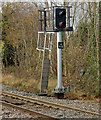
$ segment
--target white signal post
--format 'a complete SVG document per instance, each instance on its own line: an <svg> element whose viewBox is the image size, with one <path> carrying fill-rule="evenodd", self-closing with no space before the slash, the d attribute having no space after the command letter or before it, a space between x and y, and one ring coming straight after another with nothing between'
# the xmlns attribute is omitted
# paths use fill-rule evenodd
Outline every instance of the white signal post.
<svg viewBox="0 0 101 120"><path fill-rule="evenodd" d="M59 90L58 93L61 89L62 91L63 86L62 85L62 51L59 47L58 43L61 42L61 32L57 32L57 79L58 79L57 83L57 87L55 87Z"/></svg>
<svg viewBox="0 0 101 120"><path fill-rule="evenodd" d="M73 27L71 26L70 25L70 17L71 19L70 12L70 8L72 8L72 6L67 6L68 10L68 16L65 14L67 14L67 12L66 7L62 6L53 6L53 9L49 10L46 9L46 8L42 10L39 10L39 19L41 27L40 28L42 33L43 31L44 35L47 31L47 33L52 32L56 32L57 34L57 84L56 88L53 89L53 91L58 98L60 98L64 97L64 94L65 90L62 84L62 55L63 43L61 39L62 39L61 36L62 31L73 31ZM43 85L43 90L47 88L48 88L48 80L44 74L48 73L47 74L50 72L47 73L45 70L45 73L42 69L42 75L43 75L42 79L43 83L46 83L47 80L47 83L44 87ZM46 48L40 49L42 47L38 47L38 50L42 50L42 51L46 50ZM50 16L46 16L49 15L53 15L53 17L49 19L46 18ZM68 25L66 24L67 18L68 17ZM46 40L45 38L44 45L45 43L44 47L46 44ZM43 67L44 65L44 58L43 60ZM39 37L38 38L38 44L39 42ZM50 75L47 75L47 76L48 77ZM51 23L52 20L52 25ZM49 22L49 26L48 24ZM39 33L37 34L39 35ZM41 41L40 42L41 44ZM45 59L45 56L44 57Z"/></svg>

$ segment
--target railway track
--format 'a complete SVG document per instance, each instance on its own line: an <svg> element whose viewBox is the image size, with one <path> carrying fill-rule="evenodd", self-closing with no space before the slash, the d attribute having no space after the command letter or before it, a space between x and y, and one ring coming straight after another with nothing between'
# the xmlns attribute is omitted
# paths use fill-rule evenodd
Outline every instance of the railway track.
<svg viewBox="0 0 101 120"><path fill-rule="evenodd" d="M42 118L47 118L49 120L58 120L58 119L47 115L40 112L39 112L29 109L19 106L9 103L2 101L0 101L0 103L1 103L5 106L11 107L18 110L25 112L23 113L28 113L32 115L35 115Z"/></svg>
<svg viewBox="0 0 101 120"><path fill-rule="evenodd" d="M3 90L2 95L10 96L14 98L16 98L27 101L35 103L42 104L45 106L51 106L53 108L58 108L64 110L71 109L72 110L81 112L90 114L95 115L100 117L101 115L101 114L95 112L87 111L80 109L71 107L65 106L58 104L57 104L50 102L45 101L36 99L35 98L31 98L19 95L6 92L5 93ZM4 104L6 103L1 102ZM45 115L42 116L45 117ZM48 117L47 114L46 117ZM55 119L57 118L52 118ZM39 112L38 114L40 114ZM21 107L21 109L22 109L22 108Z"/></svg>

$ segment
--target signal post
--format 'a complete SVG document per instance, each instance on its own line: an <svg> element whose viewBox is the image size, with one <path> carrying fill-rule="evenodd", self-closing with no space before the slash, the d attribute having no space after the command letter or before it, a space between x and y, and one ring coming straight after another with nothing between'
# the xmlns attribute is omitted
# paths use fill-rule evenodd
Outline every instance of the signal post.
<svg viewBox="0 0 101 120"><path fill-rule="evenodd" d="M53 92L54 92L56 97L61 98L65 97L64 96L64 88L62 84L62 55L63 43L61 39L61 30L62 32L65 27L66 29L66 9L62 8L56 8L55 12L55 16L56 20L55 22L57 30L58 30L57 35L57 85Z"/></svg>
<svg viewBox="0 0 101 120"><path fill-rule="evenodd" d="M51 32L56 32L57 34L57 84L56 88L53 89L53 93L54 92L56 97L61 98L65 97L64 96L65 89L64 88L62 84L62 55L63 43L61 39L61 32L64 31L64 32L67 31L73 31L73 27L70 26L70 18L71 18L70 14L70 10L71 6L63 7L65 6L54 6L52 12L53 17L51 21L51 22L49 21L50 24L52 21L52 25L51 27L47 27L47 18L46 14L47 16L45 9L40 12L43 12L44 10L44 20L43 20L45 24L44 25L44 30L42 30L46 33L47 31L48 33ZM42 20L40 21L41 23L41 31L42 29ZM67 12L66 8L68 8L68 15L69 16L67 16ZM67 17L68 17L68 24L67 23ZM42 79L41 82L42 84ZM49 13L51 13L50 11ZM42 19L42 16L41 17Z"/></svg>

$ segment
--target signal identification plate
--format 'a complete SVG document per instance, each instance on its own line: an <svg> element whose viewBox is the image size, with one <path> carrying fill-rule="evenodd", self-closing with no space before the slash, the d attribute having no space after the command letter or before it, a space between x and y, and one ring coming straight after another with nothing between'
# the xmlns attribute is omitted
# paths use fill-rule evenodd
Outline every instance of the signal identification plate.
<svg viewBox="0 0 101 120"><path fill-rule="evenodd" d="M58 47L59 49L63 49L64 48L63 43L64 42L58 42Z"/></svg>

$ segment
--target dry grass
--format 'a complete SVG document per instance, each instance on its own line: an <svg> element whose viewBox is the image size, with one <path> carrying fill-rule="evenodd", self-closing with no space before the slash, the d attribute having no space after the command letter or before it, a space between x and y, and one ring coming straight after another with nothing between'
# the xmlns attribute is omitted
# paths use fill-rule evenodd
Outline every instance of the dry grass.
<svg viewBox="0 0 101 120"><path fill-rule="evenodd" d="M31 92L37 94L39 93L40 89L40 81L36 80L33 78L27 79L23 78L23 79L16 77L13 73L9 74L11 73L7 74L2 74L2 83L5 85L7 85L14 89L19 90L17 91L22 91ZM53 88L55 88L57 84L57 79L52 78L50 79L49 80L48 89L48 93L52 95L53 94L52 90L53 92Z"/></svg>
<svg viewBox="0 0 101 120"><path fill-rule="evenodd" d="M2 77L2 83L5 85L11 86L11 88L24 91L28 92L37 93L39 91L40 87L40 82L35 80L36 79L30 78L32 79L23 79L17 78L12 74L5 74L7 75L3 74Z"/></svg>
<svg viewBox="0 0 101 120"><path fill-rule="evenodd" d="M51 78L50 80L49 78L48 88L49 90L47 91L52 92L53 91L53 87L54 89L57 85L57 79L55 78Z"/></svg>
<svg viewBox="0 0 101 120"><path fill-rule="evenodd" d="M40 81L36 80L33 78L28 79L22 78L24 79L17 78L13 73L11 74L2 74L2 83L5 85L7 85L14 89L18 90L19 91L24 91L32 93L37 94L40 92ZM72 92L66 92L65 95L66 98L74 100L77 99L81 100L79 99L86 99L86 100L89 98L85 97L80 97L85 94L84 93L84 92L77 91L77 92L76 94L72 88L71 91ZM55 78L51 78L49 79L48 90L48 94L52 96L53 96L54 93L51 91L53 91L53 87L54 89L57 85L57 79ZM94 96L91 98L90 99L94 100Z"/></svg>

